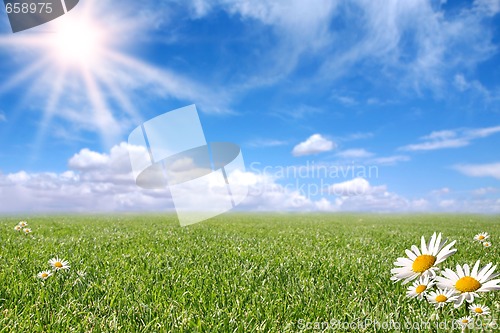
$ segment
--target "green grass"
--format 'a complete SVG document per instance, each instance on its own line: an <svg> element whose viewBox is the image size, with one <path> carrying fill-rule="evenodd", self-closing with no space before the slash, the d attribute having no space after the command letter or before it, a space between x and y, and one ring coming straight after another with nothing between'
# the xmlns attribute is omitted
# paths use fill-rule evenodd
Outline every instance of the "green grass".
<svg viewBox="0 0 500 333"><path fill-rule="evenodd" d="M451 306L440 313L439 321L428 322L435 310L430 304L405 298L406 286L390 282L390 271L396 258L404 255L404 250L414 244L419 245L420 236L429 237L435 230L457 241L458 252L447 260L442 267L453 267L458 263L474 263L476 259L500 265L500 216L432 215L389 215L235 214L227 215L181 229L173 215L68 216L34 217L27 220L34 233L26 235L15 232L12 228L20 219L9 217L0 218L0 332L318 332L313 323L317 322L342 323L334 329L330 326L329 332L383 332L398 331L397 325L429 323L431 328L413 330L400 326L402 331L450 332L449 328L438 329L437 324L445 325L467 313L465 307L454 311ZM56 255L69 260L71 267L70 271L58 272L43 283L34 277L38 272L49 268L47 261ZM471 239L480 231L488 231L492 236L493 247L486 249ZM498 319L499 292L491 292L482 297L481 302L490 306Z"/></svg>

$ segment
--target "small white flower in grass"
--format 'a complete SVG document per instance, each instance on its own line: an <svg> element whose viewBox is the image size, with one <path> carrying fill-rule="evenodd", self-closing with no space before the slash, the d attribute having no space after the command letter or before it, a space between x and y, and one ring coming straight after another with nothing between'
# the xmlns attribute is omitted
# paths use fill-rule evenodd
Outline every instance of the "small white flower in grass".
<svg viewBox="0 0 500 333"><path fill-rule="evenodd" d="M421 300L425 297L429 290L434 285L434 281L429 278L429 276L422 276L421 278L416 281L410 286L408 287L407 291L407 295L410 299L415 297L419 300Z"/></svg>
<svg viewBox="0 0 500 333"><path fill-rule="evenodd" d="M49 264L57 271L58 270L65 270L70 268L69 262L63 259L60 259L57 257L49 260Z"/></svg>
<svg viewBox="0 0 500 333"><path fill-rule="evenodd" d="M29 224L25 221L21 221L17 224L22 228L24 228Z"/></svg>
<svg viewBox="0 0 500 333"><path fill-rule="evenodd" d="M473 324L474 320L472 317L468 316L465 316L457 320L457 322L463 329L468 328L473 328Z"/></svg>
<svg viewBox="0 0 500 333"><path fill-rule="evenodd" d="M29 228L24 228L23 230L25 234L28 234L32 232L33 231Z"/></svg>
<svg viewBox="0 0 500 333"><path fill-rule="evenodd" d="M484 247L491 247L492 246L491 242L486 241L482 243Z"/></svg>
<svg viewBox="0 0 500 333"><path fill-rule="evenodd" d="M471 271L469 265L465 264L463 266L457 265L455 272L450 269L445 269L442 273L443 276L436 277L436 282L438 287L452 289L458 296L457 302L455 303L455 307L459 307L463 302L465 300L470 303L474 302L474 298L479 296L478 293L486 292L496 290L500 290L500 279L493 279L499 275L494 273L497 266L493 266L491 262L480 270L479 269L480 260L477 260Z"/></svg>
<svg viewBox="0 0 500 333"><path fill-rule="evenodd" d="M456 241L454 241L446 245L447 240L442 240L442 235L434 233L427 245L424 237L421 238L421 251L417 246L413 245L411 246L411 250L404 250L408 257L406 258L398 258L394 265L399 267L391 269L392 280L397 282L403 280L403 285L421 276L426 276L435 277L438 269L436 265L442 263L445 259L454 254L457 250L452 248Z"/></svg>
<svg viewBox="0 0 500 333"><path fill-rule="evenodd" d="M22 229L22 227L18 225L17 224L14 228L14 230L20 232Z"/></svg>
<svg viewBox="0 0 500 333"><path fill-rule="evenodd" d="M43 271L39 273L38 272L37 277L43 280L45 280L51 276L52 274L52 272L50 271Z"/></svg>
<svg viewBox="0 0 500 333"><path fill-rule="evenodd" d="M477 242L482 242L487 240L490 237L488 233L487 232L483 232L481 233L480 233L474 236L474 240L479 241Z"/></svg>
<svg viewBox="0 0 500 333"><path fill-rule="evenodd" d="M454 296L453 291L447 289L443 290L438 288L436 291L432 291L426 296L428 301L432 304L437 308L444 307L447 303L454 302L456 301L457 297L458 296Z"/></svg>
<svg viewBox="0 0 500 333"><path fill-rule="evenodd" d="M479 316L485 316L490 314L490 310L488 306L486 306L478 304L471 304L473 305L469 306L469 309L474 315Z"/></svg>

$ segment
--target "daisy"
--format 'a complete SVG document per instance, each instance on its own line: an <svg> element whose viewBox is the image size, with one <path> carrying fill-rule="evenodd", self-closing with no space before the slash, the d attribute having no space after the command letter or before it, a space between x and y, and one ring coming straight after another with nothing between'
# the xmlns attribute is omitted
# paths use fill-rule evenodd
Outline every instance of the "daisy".
<svg viewBox="0 0 500 333"><path fill-rule="evenodd" d="M446 245L447 240L441 241L442 237L440 232L436 238L436 233L434 233L427 245L424 237L421 238L421 251L417 246L413 245L411 247L411 251L407 249L405 252L409 258L398 258L394 265L399 267L394 268L390 271L393 275L390 279L396 282L403 280L403 285L421 276L428 276L435 277L437 269L436 265L442 263L445 259L454 254L458 250L450 248L455 244L456 240Z"/></svg>
<svg viewBox="0 0 500 333"><path fill-rule="evenodd" d="M20 231L22 230L22 227L18 225L17 224L14 228L14 230L19 232Z"/></svg>
<svg viewBox="0 0 500 333"><path fill-rule="evenodd" d="M453 295L453 291L451 290L445 289L443 290L438 288L436 291L432 291L426 296L428 301L433 304L437 308L443 307L448 303L456 301L457 297Z"/></svg>
<svg viewBox="0 0 500 333"><path fill-rule="evenodd" d="M43 271L39 273L38 272L37 277L43 280L45 280L52 275L52 272L50 271Z"/></svg>
<svg viewBox="0 0 500 333"><path fill-rule="evenodd" d="M473 326L474 319L469 316L465 316L457 320L457 322L463 329L468 328L472 328Z"/></svg>
<svg viewBox="0 0 500 333"><path fill-rule="evenodd" d="M484 233L480 233L474 236L474 240L481 242L482 242L489 238L490 237L488 233L486 232L482 232Z"/></svg>
<svg viewBox="0 0 500 333"><path fill-rule="evenodd" d="M49 264L57 271L58 270L65 269L69 269L70 267L69 262L63 259L62 260L57 257L56 257L49 260Z"/></svg>
<svg viewBox="0 0 500 333"><path fill-rule="evenodd" d="M23 229L24 233L28 234L32 232L33 231L29 228L25 228Z"/></svg>
<svg viewBox="0 0 500 333"><path fill-rule="evenodd" d="M26 227L28 224L26 221L20 221L18 225L22 228Z"/></svg>
<svg viewBox="0 0 500 333"><path fill-rule="evenodd" d="M469 265L465 264L463 266L457 265L455 272L450 269L445 269L442 273L443 276L438 276L436 280L438 288L445 288L452 289L458 296L457 302L455 303L455 307L459 307L463 302L465 300L470 303L474 302L474 297L479 297L478 292L486 292L496 290L500 290L500 279L492 280L499 275L497 274L493 274L497 266L493 266L491 262L480 270L479 269L480 260L477 260L471 271Z"/></svg>
<svg viewBox="0 0 500 333"><path fill-rule="evenodd" d="M422 300L426 295L429 289L434 285L434 281L430 280L429 276L422 276L419 280L415 281L412 285L408 287L407 291L407 295L410 299L415 297L419 300Z"/></svg>
<svg viewBox="0 0 500 333"><path fill-rule="evenodd" d="M491 247L492 243L491 245L491 242L486 241L482 243L484 247Z"/></svg>
<svg viewBox="0 0 500 333"><path fill-rule="evenodd" d="M469 306L469 309L474 315L479 316L485 316L490 314L490 310L488 306L486 306L478 304L471 304L473 305Z"/></svg>

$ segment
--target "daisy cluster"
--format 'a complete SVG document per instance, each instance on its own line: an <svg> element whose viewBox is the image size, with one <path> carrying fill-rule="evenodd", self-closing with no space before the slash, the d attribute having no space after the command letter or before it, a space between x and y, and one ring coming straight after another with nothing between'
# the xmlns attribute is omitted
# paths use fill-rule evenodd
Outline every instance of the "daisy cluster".
<svg viewBox="0 0 500 333"><path fill-rule="evenodd" d="M392 275L391 280L405 284L412 283L407 290L407 297L426 301L438 308L442 308L450 304L454 304L454 308L459 308L465 300L471 315L460 318L457 322L464 327L469 327L473 322L475 316L490 316L490 307L475 303L474 300L482 294L500 289L500 279L494 279L500 275L494 272L497 266L490 263L483 267L480 266L480 260L476 261L472 268L467 264L457 265L455 270L447 268L443 270L437 267L458 251L454 247L456 241L449 242L439 234L434 233L427 244L423 235L419 249L415 244L405 251L407 257L398 258L394 264L396 267L391 270ZM476 235L475 239L482 242L490 237L487 233Z"/></svg>
<svg viewBox="0 0 500 333"><path fill-rule="evenodd" d="M32 232L31 228L28 227L28 223L25 221L20 221L14 228L15 231L20 232L22 231L23 232L26 234L28 234Z"/></svg>
<svg viewBox="0 0 500 333"><path fill-rule="evenodd" d="M487 232L483 232L474 236L474 240L475 240L481 244L485 247L491 247L492 245L490 241L489 240L490 236Z"/></svg>
<svg viewBox="0 0 500 333"><path fill-rule="evenodd" d="M68 261L56 257L51 259L48 262L49 264L52 268L52 270L42 271L37 274L37 277L42 280L45 280L52 276L54 271L55 272L65 270L69 270L70 266L68 262Z"/></svg>

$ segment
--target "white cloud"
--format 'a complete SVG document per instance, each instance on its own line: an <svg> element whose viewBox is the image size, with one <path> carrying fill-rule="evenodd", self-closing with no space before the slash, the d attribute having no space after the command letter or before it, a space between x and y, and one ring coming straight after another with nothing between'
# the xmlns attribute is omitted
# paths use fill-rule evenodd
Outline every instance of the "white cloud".
<svg viewBox="0 0 500 333"><path fill-rule="evenodd" d="M112 148L109 154L102 154L87 149L83 149L72 157L68 164L71 170L60 173L43 172L39 173L29 173L22 171L5 175L0 175L0 199L2 201L1 212L47 212L58 211L81 212L106 212L136 210L162 210L173 209L168 190L143 190L136 186L131 170L128 154L127 145L123 143Z"/></svg>
<svg viewBox="0 0 500 333"><path fill-rule="evenodd" d="M288 141L283 140L269 139L256 139L247 143L248 146L253 147L274 147L286 145L288 144Z"/></svg>
<svg viewBox="0 0 500 333"><path fill-rule="evenodd" d="M472 194L476 196L483 196L485 195L499 192L499 190L498 188L490 187L482 187L484 188L479 188L472 191Z"/></svg>
<svg viewBox="0 0 500 333"><path fill-rule="evenodd" d="M358 177L351 180L339 183L334 184L328 187L327 192L330 194L340 196L351 196L362 195L371 193L379 191L385 191L386 189L385 187L381 187L373 188L366 179Z"/></svg>
<svg viewBox="0 0 500 333"><path fill-rule="evenodd" d="M395 156L379 157L370 160L369 163L373 164L384 165L394 165L400 162L406 162L410 160L410 157L403 155L393 155Z"/></svg>
<svg viewBox="0 0 500 333"><path fill-rule="evenodd" d="M445 195L450 193L451 191L448 187L445 187L431 191L431 194L436 195Z"/></svg>
<svg viewBox="0 0 500 333"><path fill-rule="evenodd" d="M293 148L292 154L295 156L301 156L318 154L324 152L330 151L334 149L336 145L331 141L325 138L319 134L315 134L311 136L305 141L300 143Z"/></svg>
<svg viewBox="0 0 500 333"><path fill-rule="evenodd" d="M0 113L0 122L6 122L7 120L6 116L1 111Z"/></svg>
<svg viewBox="0 0 500 333"><path fill-rule="evenodd" d="M439 206L442 208L446 208L444 209L450 208L456 205L456 201L452 199L447 199L439 202Z"/></svg>
<svg viewBox="0 0 500 333"><path fill-rule="evenodd" d="M420 140L424 142L404 146L399 148L400 150L409 151L424 151L451 148L458 148L470 145L473 140L480 138L484 138L495 134L500 133L500 125L491 127L471 129L460 129L436 131L420 138Z"/></svg>
<svg viewBox="0 0 500 333"><path fill-rule="evenodd" d="M495 163L485 164L466 164L458 165L454 166L455 169L464 174L468 176L475 177L492 177L500 180L500 161Z"/></svg>
<svg viewBox="0 0 500 333"><path fill-rule="evenodd" d="M474 3L475 8L481 13L486 15L489 16L493 16L499 13L500 13L500 0L475 0Z"/></svg>
<svg viewBox="0 0 500 333"><path fill-rule="evenodd" d="M374 154L364 149L358 149L350 149L342 151L341 151L336 155L343 158L367 158L373 156Z"/></svg>
<svg viewBox="0 0 500 333"><path fill-rule="evenodd" d="M428 202L424 199L409 200L395 193L389 192L386 185L372 186L365 178L356 178L351 180L331 185L328 189L328 193L338 196L331 203L331 210L342 211L360 211L383 212L421 211L429 208ZM325 202L321 202L322 206L326 206Z"/></svg>
<svg viewBox="0 0 500 333"><path fill-rule="evenodd" d="M85 170L100 169L109 163L110 159L108 155L95 152L91 151L85 147L78 153L73 156L69 161L69 167L73 169L80 170Z"/></svg>
<svg viewBox="0 0 500 333"><path fill-rule="evenodd" d="M72 157L68 164L71 169L60 173L47 172L31 173L24 171L0 175L0 213L13 212L108 212L131 211L155 211L174 210L169 190L145 190L136 186L129 163L128 148L127 144L123 143L114 147L107 153L100 153L87 149L83 149ZM500 212L500 198L477 198L483 194L493 194L497 192L494 188L479 189L470 193L476 196L467 199L446 197L446 201L438 196L411 199L389 191L386 185L372 185L367 179L359 177L333 184L314 193L305 193L308 189L281 184L281 180L266 174L261 174L256 171L231 175L231 183L250 187L250 194L236 209L255 211L349 211L395 212L417 211ZM442 188L440 192L450 195L448 188ZM204 200L200 196L194 195L193 200Z"/></svg>

